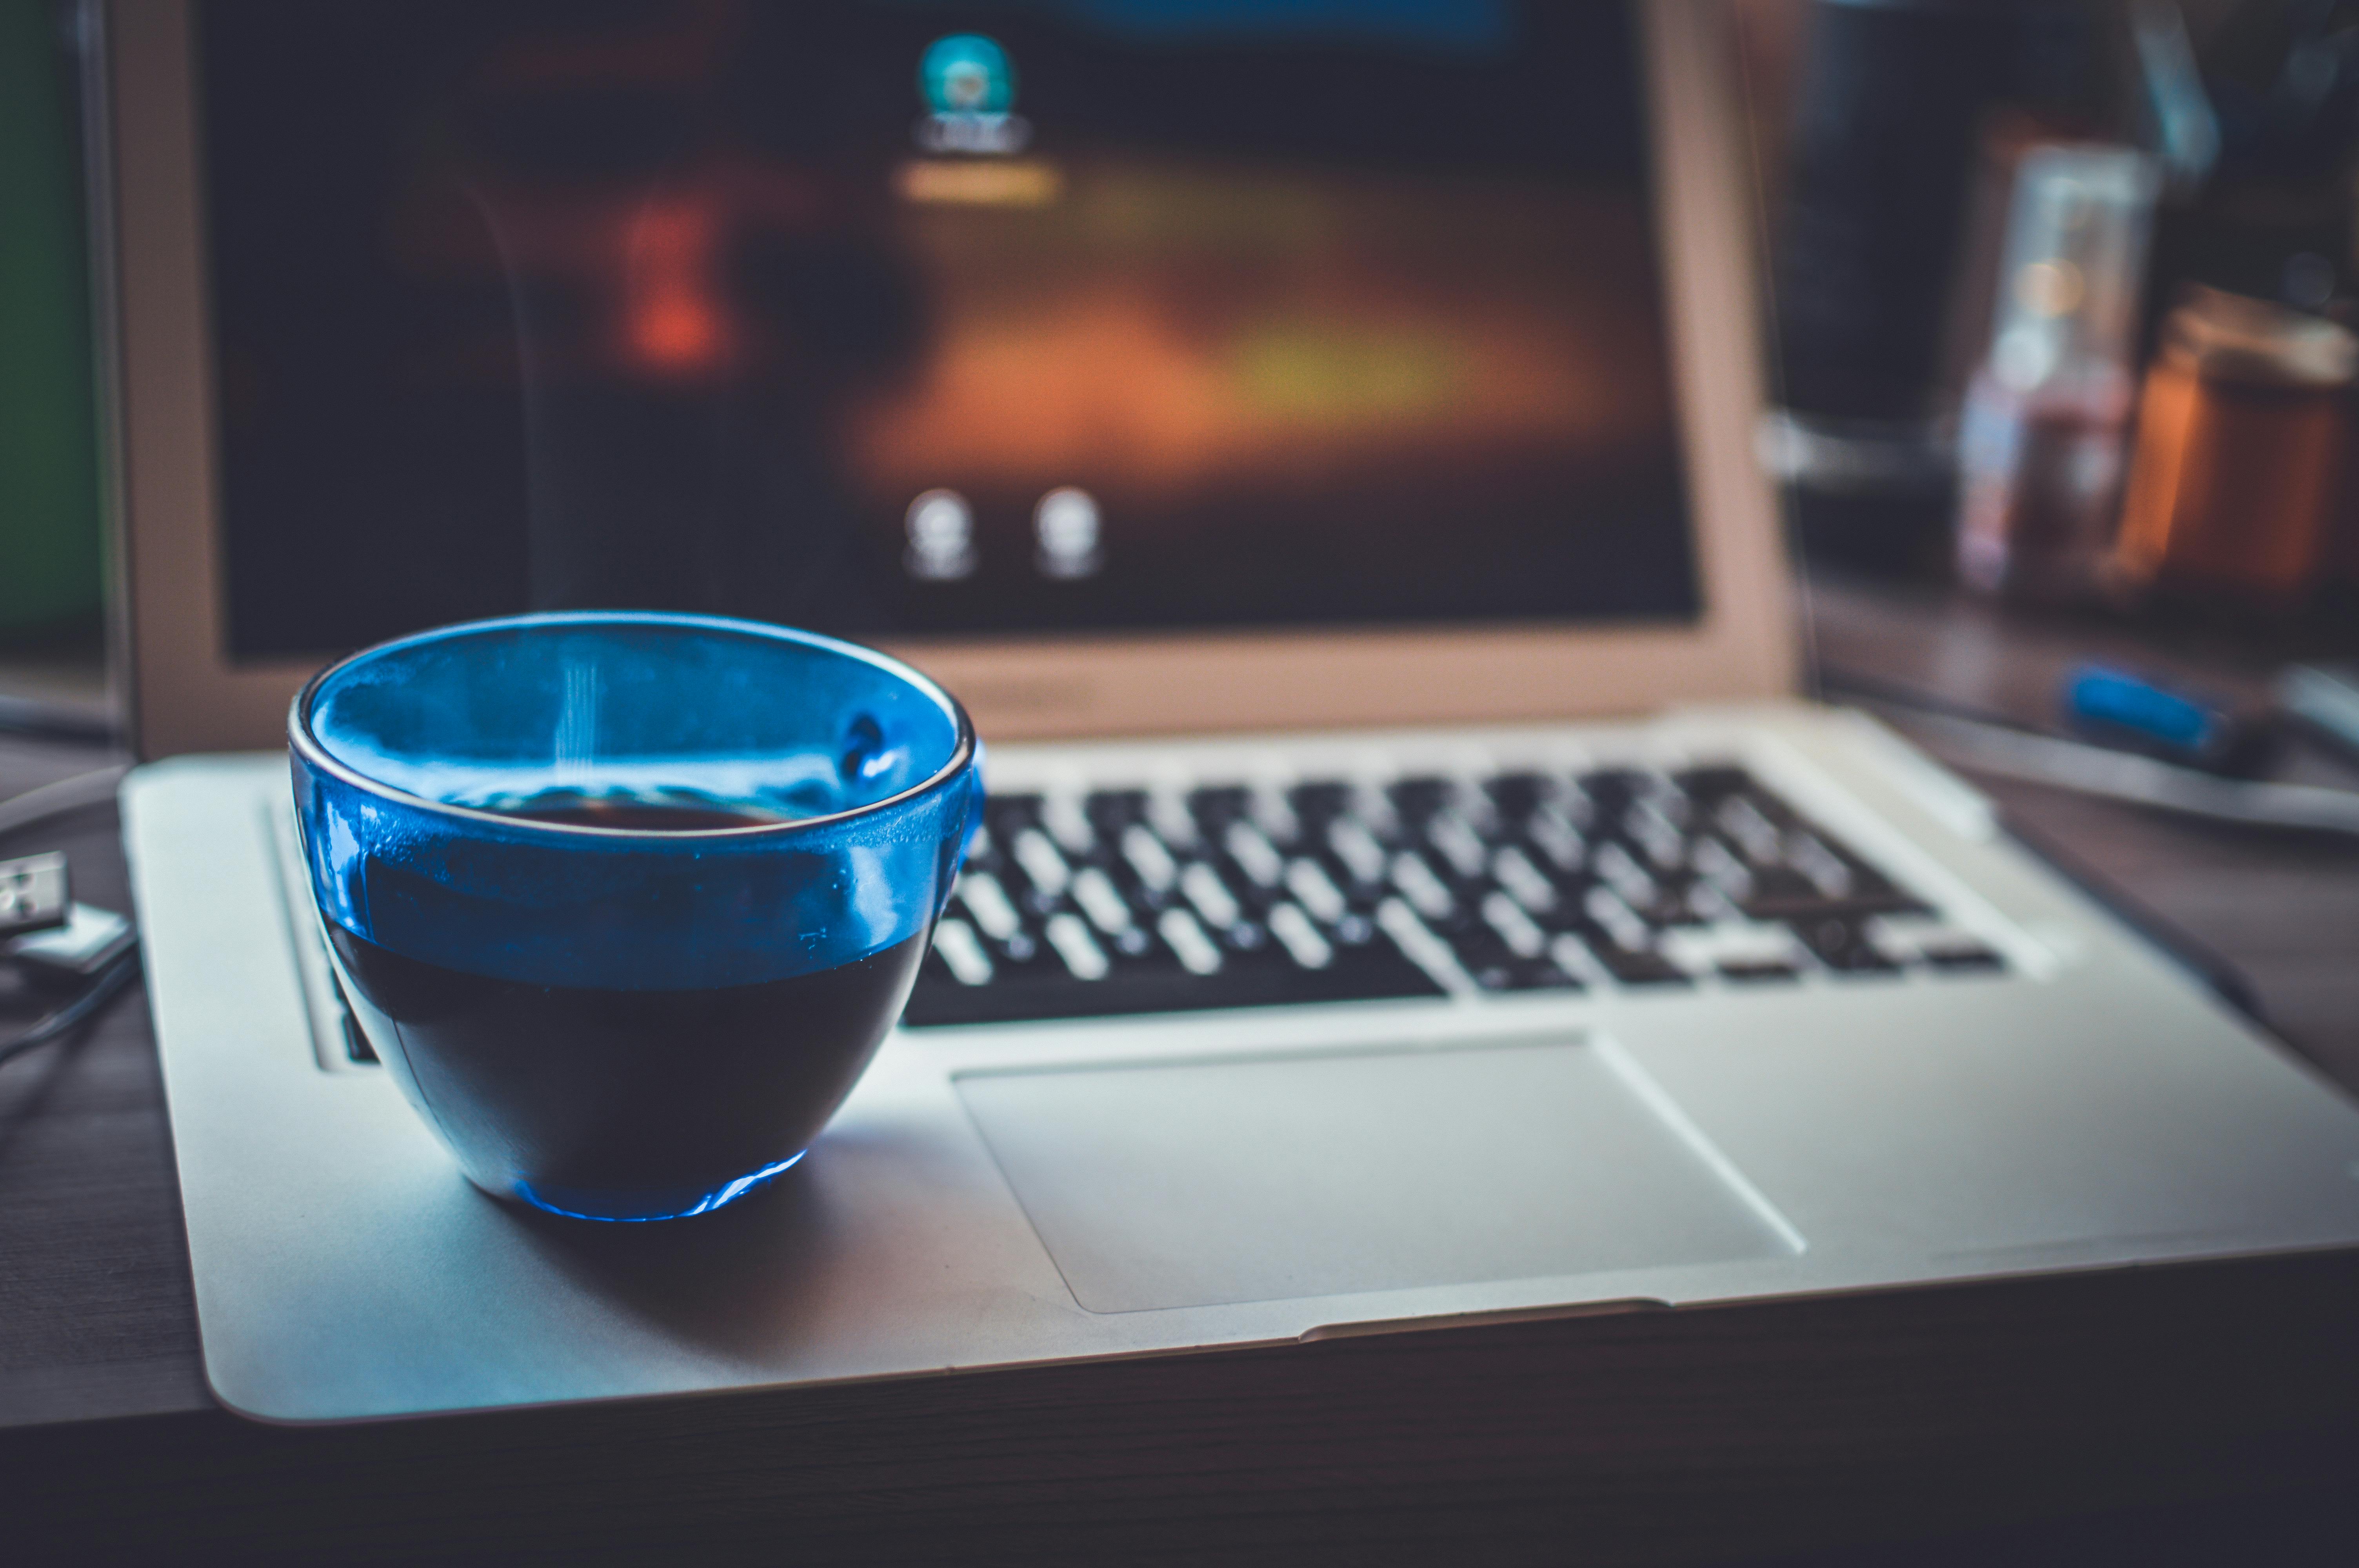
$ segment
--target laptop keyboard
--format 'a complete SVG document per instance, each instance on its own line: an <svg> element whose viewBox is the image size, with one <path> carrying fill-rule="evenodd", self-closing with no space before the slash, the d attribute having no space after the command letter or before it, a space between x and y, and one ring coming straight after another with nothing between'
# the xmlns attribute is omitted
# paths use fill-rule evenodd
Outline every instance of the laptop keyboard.
<svg viewBox="0 0 2359 1568"><path fill-rule="evenodd" d="M1327 779L1279 789L1225 784L1180 791L1109 790L1081 795L994 795L902 1022L912 1027L1455 994L1793 984L1808 972L1854 978L2001 970L2006 961L1735 765L1673 771L1508 772L1483 779L1410 775L1383 785Z"/></svg>

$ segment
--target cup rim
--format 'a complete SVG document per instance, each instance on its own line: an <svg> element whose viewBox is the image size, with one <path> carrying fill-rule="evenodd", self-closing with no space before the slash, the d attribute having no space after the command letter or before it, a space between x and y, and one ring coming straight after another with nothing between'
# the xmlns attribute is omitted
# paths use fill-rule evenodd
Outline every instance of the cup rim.
<svg viewBox="0 0 2359 1568"><path fill-rule="evenodd" d="M937 790L970 768L979 746L971 718L958 699L936 682L912 666L874 649L803 629L725 616L653 611L568 611L528 613L449 623L372 644L336 660L314 674L295 696L288 715L289 747L304 764L376 796L461 819L477 820L530 833L653 843L750 839L767 835L793 835L886 811ZM702 630L799 644L869 665L913 686L938 702L953 720L957 738L951 757L934 774L896 795L847 810L737 827L658 830L549 822L431 799L370 777L334 756L311 730L311 706L326 682L358 663L417 645L490 632L565 625L647 625Z"/></svg>

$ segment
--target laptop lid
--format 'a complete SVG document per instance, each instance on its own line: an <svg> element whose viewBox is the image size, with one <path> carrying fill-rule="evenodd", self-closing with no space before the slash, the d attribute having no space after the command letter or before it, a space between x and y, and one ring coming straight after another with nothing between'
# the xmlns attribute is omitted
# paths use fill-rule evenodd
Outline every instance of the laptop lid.
<svg viewBox="0 0 2359 1568"><path fill-rule="evenodd" d="M735 4L312 5L290 0L113 0L103 6L98 134L128 670L141 754L278 745L288 696L327 657L424 623L529 608L630 603L716 610L808 623L901 652L957 689L995 738L1569 717L1789 690L1795 654L1772 501L1749 451L1760 382L1744 171L1715 12L1699 0L1569 7L1476 0Z"/></svg>

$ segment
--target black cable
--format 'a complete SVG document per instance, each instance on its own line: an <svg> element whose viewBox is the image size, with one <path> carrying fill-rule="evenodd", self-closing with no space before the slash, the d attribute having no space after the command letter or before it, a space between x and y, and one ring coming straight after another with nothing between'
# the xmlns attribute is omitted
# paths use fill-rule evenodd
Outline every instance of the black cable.
<svg viewBox="0 0 2359 1568"><path fill-rule="evenodd" d="M32 739L79 744L114 744L123 738L119 725L111 718L68 705L0 694L0 731Z"/></svg>
<svg viewBox="0 0 2359 1568"><path fill-rule="evenodd" d="M106 965L72 1000L47 1013L15 1038L0 1043L0 1065L25 1052L75 1034L138 974L140 951L136 942ZM114 765L79 774L0 802L0 834L12 833L38 823L114 801L126 766Z"/></svg>
<svg viewBox="0 0 2359 1568"><path fill-rule="evenodd" d="M81 1029L135 978L139 968L139 952L136 945L110 962L76 999L43 1016L16 1038L0 1044L0 1065L26 1051L71 1036Z"/></svg>
<svg viewBox="0 0 2359 1568"><path fill-rule="evenodd" d="M114 801L122 780L128 770L127 764L115 764L76 774L0 802L0 835L10 834L60 816Z"/></svg>

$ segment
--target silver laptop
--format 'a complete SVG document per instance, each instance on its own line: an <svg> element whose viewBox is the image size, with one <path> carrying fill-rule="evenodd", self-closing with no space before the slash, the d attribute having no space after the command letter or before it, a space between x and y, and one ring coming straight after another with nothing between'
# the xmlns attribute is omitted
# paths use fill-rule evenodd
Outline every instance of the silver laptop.
<svg viewBox="0 0 2359 1568"><path fill-rule="evenodd" d="M142 754L124 797L210 1379L230 1407L289 1422L863 1379L2359 1243L2359 1110L2004 836L1986 801L1863 717L1799 702L1790 589L1749 438L1760 380L1733 97L1710 5L929 3L604 8L125 0L103 7L102 103L128 637ZM293 852L280 726L298 681L335 652L425 623L538 605L678 604L806 622L903 653L965 697L989 742L990 816L899 1029L807 1160L764 1192L694 1222L594 1226L504 1207L465 1184L344 1018Z"/></svg>

